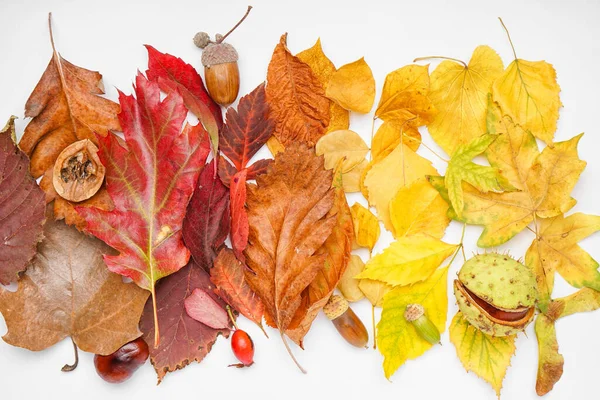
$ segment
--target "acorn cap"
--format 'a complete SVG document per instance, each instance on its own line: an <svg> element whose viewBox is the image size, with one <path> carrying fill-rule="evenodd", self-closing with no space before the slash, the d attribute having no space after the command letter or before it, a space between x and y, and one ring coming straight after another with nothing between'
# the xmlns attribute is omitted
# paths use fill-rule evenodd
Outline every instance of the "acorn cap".
<svg viewBox="0 0 600 400"><path fill-rule="evenodd" d="M332 320L336 319L346 312L349 306L347 300L341 296L337 295L332 295L329 300L327 304L324 306L323 310L328 319Z"/></svg>
<svg viewBox="0 0 600 400"><path fill-rule="evenodd" d="M418 304L410 304L405 307L407 308L406 309L404 315L405 319L409 322L412 322L424 315L424 308L422 305Z"/></svg>
<svg viewBox="0 0 600 400"><path fill-rule="evenodd" d="M233 62L237 62L238 58L238 54L234 47L227 43L218 43L212 44L212 43L205 47L203 51L201 60L202 64L206 67L210 67L215 65Z"/></svg>

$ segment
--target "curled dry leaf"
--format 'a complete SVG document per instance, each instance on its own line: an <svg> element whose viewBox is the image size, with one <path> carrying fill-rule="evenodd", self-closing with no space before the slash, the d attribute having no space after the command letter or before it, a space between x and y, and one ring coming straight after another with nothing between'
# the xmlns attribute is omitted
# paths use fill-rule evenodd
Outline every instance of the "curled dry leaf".
<svg viewBox="0 0 600 400"><path fill-rule="evenodd" d="M315 145L318 140L327 130L330 118L329 109L330 101L324 95L324 90L309 66L290 53L286 46L287 34L284 34L275 49L268 68L266 93L270 108L270 117L275 121L275 135L282 145L287 146L293 143L303 143L311 147Z"/></svg>
<svg viewBox="0 0 600 400"><path fill-rule="evenodd" d="M363 58L354 62L344 65L332 74L326 88L326 96L345 109L360 113L369 113L373 105L375 97L375 81L371 69Z"/></svg>
<svg viewBox="0 0 600 400"><path fill-rule="evenodd" d="M229 325L229 318L226 312L219 303L216 302L207 292L202 289L196 288L192 292L184 301L184 305L187 315L197 321L214 329L226 329Z"/></svg>
<svg viewBox="0 0 600 400"><path fill-rule="evenodd" d="M380 235L380 230L379 223L377 219L370 210L366 208L359 203L355 203L351 208L351 211L354 229L354 237L355 241L358 246L368 248L371 253Z"/></svg>
<svg viewBox="0 0 600 400"><path fill-rule="evenodd" d="M360 280L355 278L359 274L364 270L365 264L359 256L355 255L351 255L347 268L339 282L337 287L347 301L352 302L358 301L365 297L364 293L360 290L359 285Z"/></svg>
<svg viewBox="0 0 600 400"><path fill-rule="evenodd" d="M29 161L26 155L18 149L14 141L14 117L11 117L5 128L0 131L0 222L0 236L2 240L0 246L0 284L7 285L17 279L18 273L24 270L29 262L35 254L37 242L41 240L45 209L43 192L39 188L29 172Z"/></svg>
<svg viewBox="0 0 600 400"><path fill-rule="evenodd" d="M85 235L59 221L48 221L44 228L45 239L38 245L38 252L20 281L16 293L0 288L0 309L7 323L8 333L2 338L9 344L35 351L43 350L70 336L78 347L87 352L105 355L111 354L124 344L141 336L137 323L149 294L135 285L124 283L119 275L109 272L102 257L115 252L99 240Z"/></svg>

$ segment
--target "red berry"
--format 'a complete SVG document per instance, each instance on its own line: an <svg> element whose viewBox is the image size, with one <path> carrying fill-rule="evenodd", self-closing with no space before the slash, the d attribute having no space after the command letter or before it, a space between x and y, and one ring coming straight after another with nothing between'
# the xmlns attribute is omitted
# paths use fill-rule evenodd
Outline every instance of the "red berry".
<svg viewBox="0 0 600 400"><path fill-rule="evenodd" d="M148 345L141 337L135 340L126 344L115 352L107 356L103 356L96 354L94 358L94 365L99 376L106 381L110 383L120 383L129 379L138 368L145 363L149 355Z"/></svg>
<svg viewBox="0 0 600 400"><path fill-rule="evenodd" d="M239 329L234 331L231 340L231 344L232 350L237 359L245 366L249 366L253 364L254 349L254 345L252 340L248 334L244 331Z"/></svg>

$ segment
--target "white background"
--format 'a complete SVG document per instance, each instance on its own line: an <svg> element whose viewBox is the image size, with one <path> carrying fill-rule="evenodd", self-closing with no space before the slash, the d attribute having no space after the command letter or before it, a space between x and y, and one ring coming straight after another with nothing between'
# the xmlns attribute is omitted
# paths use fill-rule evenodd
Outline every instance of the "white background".
<svg viewBox="0 0 600 400"><path fill-rule="evenodd" d="M291 2L254 0L251 16L228 41L240 52L241 94L247 93L265 79L268 62L281 34L289 31L288 46L295 53L309 47L321 36L325 53L339 66L365 56L375 75L379 95L386 74L420 56L443 55L468 60L473 49L481 43L494 47L508 65L512 56L507 38L496 17L501 16L510 29L519 57L529 60L546 60L556 67L563 103L556 140L565 140L585 130L580 146L580 156L589 163L573 193L579 202L574 211L599 213L600 142L598 120L600 109L600 24L600 3L591 1L468 1L353 1L298 0ZM275 332L269 341L250 322L240 322L256 341L255 367L241 370L225 368L234 361L228 343L221 337L205 361L168 375L160 386L155 387L155 374L149 362L124 385L108 385L95 375L91 354L82 353L79 369L71 373L62 373L59 367L72 360L71 343L68 339L39 354L0 343L0 399L60 398L164 399L176 397L204 398L215 397L248 399L365 398L410 399L459 398L464 399L495 399L491 386L463 369L445 332L440 345L415 361L409 361L388 381L383 377L381 355L375 351L354 349L345 343L324 316L320 315L305 340L306 351L295 348L295 353L309 374L303 376L291 362ZM22 117L25 101L41 76L51 56L46 20L48 11L53 11L56 46L65 58L80 66L101 71L109 98L116 100L116 87L128 93L137 70L146 70L146 43L180 57L200 68L200 52L190 41L196 30L225 33L245 11L248 1L107 0L93 1L0 0L0 119L5 120L12 114ZM600 366L600 312L572 316L557 323L559 346L565 358L565 374L547 399L596 399ZM532 327L517 340L517 352L504 382L503 399L534 399L537 364L537 346ZM522 257L533 236L525 231L505 246L515 257ZM351 127L369 141L371 116L352 116ZM467 255L479 250L474 246L481 229L470 226L465 239ZM596 236L581 243L596 259L600 257L600 237ZM352 307L370 327L370 305L365 300ZM460 236L460 227L453 222L444 240L457 243ZM554 294L559 297L572 291L560 278ZM376 252L386 247L392 237L386 233L376 248ZM424 149L419 152L434 161L442 173L444 167ZM450 299L448 321L456 313L454 298ZM460 256L451 271L451 278L460 266ZM20 120L17 126L21 134L26 121ZM352 194L350 204L364 198ZM0 335L7 331L0 317ZM435 146L426 134L425 141Z"/></svg>

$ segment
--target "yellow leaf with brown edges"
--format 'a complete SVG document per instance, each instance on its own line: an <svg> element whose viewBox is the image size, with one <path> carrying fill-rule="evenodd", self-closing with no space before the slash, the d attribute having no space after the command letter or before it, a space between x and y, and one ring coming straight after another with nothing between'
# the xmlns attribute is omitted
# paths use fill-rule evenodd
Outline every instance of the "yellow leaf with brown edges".
<svg viewBox="0 0 600 400"><path fill-rule="evenodd" d="M326 96L338 104L345 109L360 113L369 113L374 103L375 93L375 81L371 69L363 58L354 62L344 65L334 72L330 79L326 89Z"/></svg>
<svg viewBox="0 0 600 400"><path fill-rule="evenodd" d="M380 235L380 230L379 223L377 219L370 210L364 207L359 203L355 203L351 208L352 218L354 226L355 240L358 246L367 248L372 251Z"/></svg>

